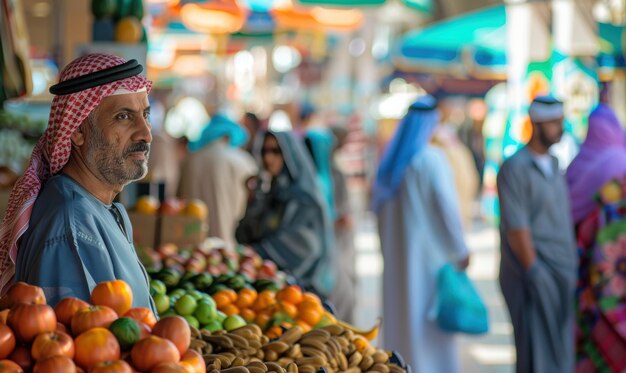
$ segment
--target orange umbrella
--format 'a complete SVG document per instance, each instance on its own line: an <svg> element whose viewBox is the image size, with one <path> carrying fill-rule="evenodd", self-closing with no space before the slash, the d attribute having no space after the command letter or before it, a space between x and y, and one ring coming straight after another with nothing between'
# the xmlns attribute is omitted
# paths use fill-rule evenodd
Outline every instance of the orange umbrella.
<svg viewBox="0 0 626 373"><path fill-rule="evenodd" d="M215 34L228 34L237 32L244 26L246 19L246 11L239 6L235 0L218 0L204 3L190 3L183 5L180 9L180 16L184 25L192 31Z"/></svg>
<svg viewBox="0 0 626 373"><path fill-rule="evenodd" d="M354 9L341 9L317 7L302 7L294 6L291 0L285 0L277 4L271 11L275 18L278 28L302 30L310 30L347 31L357 29L362 23L363 19L363 15L361 11Z"/></svg>

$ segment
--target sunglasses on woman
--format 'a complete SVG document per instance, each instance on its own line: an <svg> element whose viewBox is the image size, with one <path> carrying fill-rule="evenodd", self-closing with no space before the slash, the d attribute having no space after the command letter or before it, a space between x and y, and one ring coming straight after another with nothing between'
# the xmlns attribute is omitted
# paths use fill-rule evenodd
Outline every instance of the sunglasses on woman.
<svg viewBox="0 0 626 373"><path fill-rule="evenodd" d="M267 154L280 155L282 154L280 148L276 147L263 147L261 150L261 155L263 156Z"/></svg>

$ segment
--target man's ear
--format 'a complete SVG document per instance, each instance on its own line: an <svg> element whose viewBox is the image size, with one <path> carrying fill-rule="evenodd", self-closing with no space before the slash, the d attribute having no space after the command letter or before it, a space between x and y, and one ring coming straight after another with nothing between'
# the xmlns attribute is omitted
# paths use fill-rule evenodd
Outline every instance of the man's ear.
<svg viewBox="0 0 626 373"><path fill-rule="evenodd" d="M74 132L71 136L71 141L73 145L78 146L82 146L85 142L86 138L85 129L86 125L85 127L86 122L83 122Z"/></svg>

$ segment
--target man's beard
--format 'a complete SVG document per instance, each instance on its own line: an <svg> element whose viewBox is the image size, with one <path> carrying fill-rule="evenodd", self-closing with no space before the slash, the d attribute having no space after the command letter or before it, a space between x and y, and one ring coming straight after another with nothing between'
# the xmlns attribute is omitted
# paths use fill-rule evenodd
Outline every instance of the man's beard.
<svg viewBox="0 0 626 373"><path fill-rule="evenodd" d="M539 132L539 139L542 145L547 149L548 149L553 145L559 142L561 137L563 133L561 131L561 135L559 136L559 140L555 141L554 141L550 139L546 136L544 131L540 127Z"/></svg>
<svg viewBox="0 0 626 373"><path fill-rule="evenodd" d="M108 142L100 130L92 126L87 142L87 150L86 163L92 170L97 170L107 183L114 185L125 185L135 180L139 180L146 176L148 170L147 161L150 149L150 145L144 142L140 142L133 144L126 149L121 156L115 153L115 144ZM128 162L128 155L135 152L146 152L146 160L130 160L133 162Z"/></svg>

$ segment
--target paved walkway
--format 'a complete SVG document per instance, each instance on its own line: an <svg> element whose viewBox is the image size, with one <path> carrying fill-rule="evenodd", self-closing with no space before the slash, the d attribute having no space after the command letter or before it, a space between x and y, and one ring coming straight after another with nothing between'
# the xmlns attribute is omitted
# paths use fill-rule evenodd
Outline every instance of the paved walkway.
<svg viewBox="0 0 626 373"><path fill-rule="evenodd" d="M512 339L512 329L497 281L498 267L498 235L497 230L478 221L466 235L466 241L472 252L472 258L468 273L475 283L489 308L490 316L490 334L478 337L460 336L462 373L506 373L513 372L515 353ZM355 322L360 327L370 327L381 314L381 286L382 260L374 218L366 213L358 224L358 230L355 238L357 251L357 273L359 277L358 300Z"/></svg>

